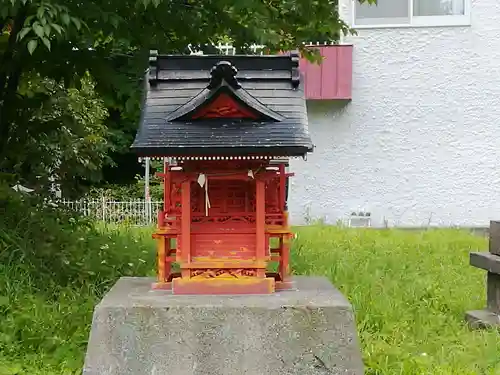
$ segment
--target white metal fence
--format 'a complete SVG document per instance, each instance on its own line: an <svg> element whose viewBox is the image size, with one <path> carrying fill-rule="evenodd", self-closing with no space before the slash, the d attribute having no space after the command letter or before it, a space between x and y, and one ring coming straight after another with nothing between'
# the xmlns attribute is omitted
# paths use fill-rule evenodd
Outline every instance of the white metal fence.
<svg viewBox="0 0 500 375"><path fill-rule="evenodd" d="M220 44L214 46L219 50L220 54L227 55L233 55L237 54L237 49L232 45L227 43L225 44L218 43ZM255 54L260 54L261 56L264 52L265 45L258 45L254 44L249 47L250 51ZM198 54L202 55L203 53L204 52L193 49L190 45L189 48L190 49L192 54Z"/></svg>
<svg viewBox="0 0 500 375"><path fill-rule="evenodd" d="M150 225L157 222L157 212L163 207L163 202L159 201L134 200L132 201L111 201L104 199L99 200L89 200L69 201L65 200L58 202L84 216L90 217L111 224L117 224L124 223L132 225L143 226Z"/></svg>
<svg viewBox="0 0 500 375"><path fill-rule="evenodd" d="M237 48L228 43L224 44L220 43L213 46L219 50L220 54L227 55L234 55L238 53ZM251 53L263 55L264 54L265 46L261 45L254 44L248 47ZM318 42L310 42L303 44L309 47L324 45L335 45L339 43L330 41L322 42L316 41ZM188 48L191 54L203 55L203 51L197 49L195 46L189 45Z"/></svg>
<svg viewBox="0 0 500 375"><path fill-rule="evenodd" d="M125 224L139 226L149 226L157 223L157 212L163 208L163 201L157 201L136 200L128 201L119 201L101 199L97 200L83 200L73 201L63 200L56 203L69 208L82 215L88 217L110 224ZM354 212L342 222L349 227L371 227L372 223L371 212ZM311 219L306 212L306 222L311 223L315 221Z"/></svg>

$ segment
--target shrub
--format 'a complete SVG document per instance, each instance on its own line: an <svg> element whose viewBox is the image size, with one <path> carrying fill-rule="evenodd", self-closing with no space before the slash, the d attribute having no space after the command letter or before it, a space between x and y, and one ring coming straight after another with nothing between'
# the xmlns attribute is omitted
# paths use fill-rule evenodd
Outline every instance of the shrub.
<svg viewBox="0 0 500 375"><path fill-rule="evenodd" d="M0 187L0 371L1 375L14 374L69 374L80 372L94 306L102 295L120 276L153 274L154 248L149 232L131 231L124 228L101 228L68 210L43 203L39 198L13 193L11 189Z"/></svg>

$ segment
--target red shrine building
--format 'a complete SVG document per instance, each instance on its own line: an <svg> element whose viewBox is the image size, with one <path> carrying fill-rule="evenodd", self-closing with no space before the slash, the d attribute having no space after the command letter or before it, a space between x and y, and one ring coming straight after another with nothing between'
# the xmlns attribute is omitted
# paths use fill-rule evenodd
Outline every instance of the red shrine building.
<svg viewBox="0 0 500 375"><path fill-rule="evenodd" d="M274 56L160 55L153 53L151 57L140 127L132 147L140 157L164 157L164 207L158 214L158 227L154 235L158 245L158 279L152 288L172 290L173 294L266 294L291 287L289 259L291 231L288 220L287 205L288 178L292 176L288 171L288 159L303 156L314 150L308 130L306 105L299 72L299 55L294 53Z"/></svg>

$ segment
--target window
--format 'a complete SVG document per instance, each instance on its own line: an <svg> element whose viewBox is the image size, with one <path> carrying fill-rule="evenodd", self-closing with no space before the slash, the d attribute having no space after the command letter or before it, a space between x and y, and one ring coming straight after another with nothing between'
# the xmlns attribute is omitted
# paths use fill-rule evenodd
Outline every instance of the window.
<svg viewBox="0 0 500 375"><path fill-rule="evenodd" d="M370 4L366 3L360 4L358 0L352 0L355 2L354 13L354 28L373 27L423 26L449 26L470 25L470 0L377 0L377 4Z"/></svg>

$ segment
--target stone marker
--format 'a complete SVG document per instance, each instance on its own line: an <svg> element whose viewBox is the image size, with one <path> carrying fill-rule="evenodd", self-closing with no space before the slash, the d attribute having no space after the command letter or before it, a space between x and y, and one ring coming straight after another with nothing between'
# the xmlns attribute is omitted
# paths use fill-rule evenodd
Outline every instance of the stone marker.
<svg viewBox="0 0 500 375"><path fill-rule="evenodd" d="M362 375L363 367L351 305L326 278L306 277L294 277L295 289L268 295L212 296L208 295L174 295L169 291L151 290L152 278L121 278L97 307L96 306L83 375L233 375L237 374L256 375Z"/></svg>
<svg viewBox="0 0 500 375"><path fill-rule="evenodd" d="M500 327L500 222L491 220L490 225L489 252L474 252L470 254L470 265L487 271L487 305L485 309L481 310L468 311L466 314L466 320L472 328Z"/></svg>

